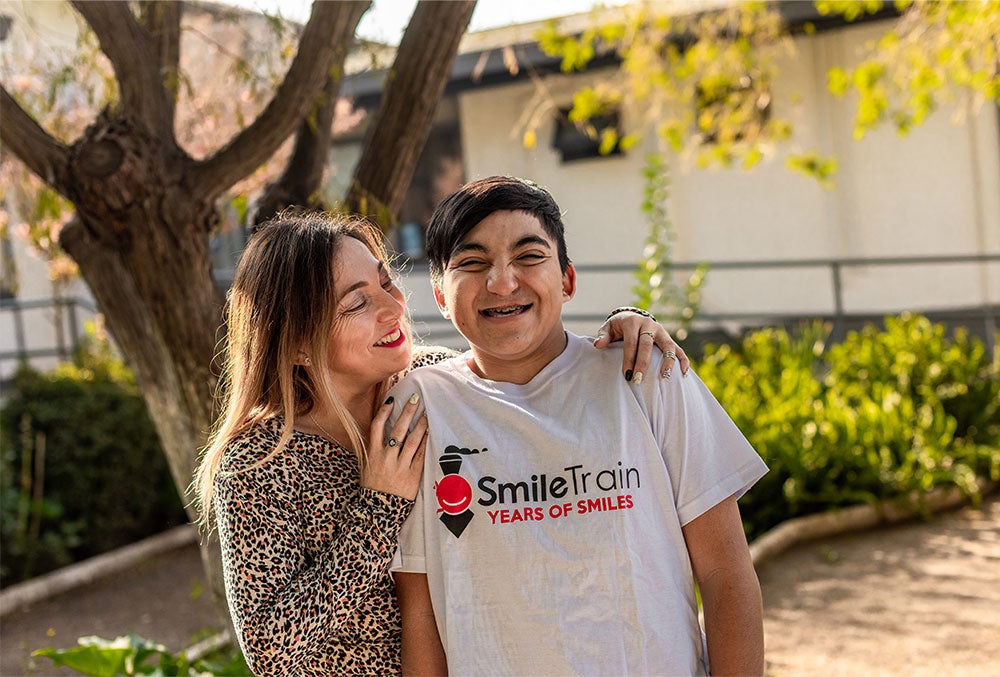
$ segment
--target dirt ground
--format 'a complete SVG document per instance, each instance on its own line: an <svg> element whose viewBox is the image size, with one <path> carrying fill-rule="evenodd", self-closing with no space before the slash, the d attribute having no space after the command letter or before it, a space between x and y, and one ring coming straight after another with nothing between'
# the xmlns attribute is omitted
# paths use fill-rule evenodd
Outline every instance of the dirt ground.
<svg viewBox="0 0 1000 677"><path fill-rule="evenodd" d="M762 565L758 571L764 595L767 670L772 677L843 676L919 677L1000 675L1000 493L994 491L979 511L968 508L936 516L933 520L823 540L799 546Z"/></svg>
<svg viewBox="0 0 1000 677"><path fill-rule="evenodd" d="M1000 675L1000 492L994 492L978 511L968 508L940 515L931 520L803 544L760 566L759 574L764 594L767 670L770 677L839 676L923 677ZM29 659L31 650L45 646L72 647L78 636L94 634L109 638L132 631L178 650L221 626L207 597L197 548L189 546L150 561L123 574L0 619L0 676L77 674L53 669L48 659Z"/></svg>
<svg viewBox="0 0 1000 677"><path fill-rule="evenodd" d="M42 647L72 648L80 636L96 635L109 640L131 632L164 645L172 651L179 651L222 627L210 599L197 546L192 544L146 561L132 569L85 587L63 594L0 618L0 677L64 675L80 675L70 669L55 669L49 658L31 658L31 652Z"/></svg>

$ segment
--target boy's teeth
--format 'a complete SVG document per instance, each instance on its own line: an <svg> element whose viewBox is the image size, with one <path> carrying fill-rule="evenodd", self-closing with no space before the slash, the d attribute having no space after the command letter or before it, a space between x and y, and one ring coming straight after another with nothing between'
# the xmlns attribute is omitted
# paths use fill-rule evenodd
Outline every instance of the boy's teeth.
<svg viewBox="0 0 1000 677"><path fill-rule="evenodd" d="M504 316L523 311L527 306L519 305L521 306L516 306L504 308L496 308L484 310L484 314L491 316Z"/></svg>

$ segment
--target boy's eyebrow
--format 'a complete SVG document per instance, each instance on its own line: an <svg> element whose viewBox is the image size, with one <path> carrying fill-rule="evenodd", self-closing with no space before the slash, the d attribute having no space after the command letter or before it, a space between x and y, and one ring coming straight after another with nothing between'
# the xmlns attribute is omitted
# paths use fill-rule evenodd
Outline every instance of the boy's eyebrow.
<svg viewBox="0 0 1000 677"><path fill-rule="evenodd" d="M543 238L537 235L532 234L521 238L510 247L511 251L515 250L524 246L533 244L542 246L551 250L551 244ZM461 253L468 251L473 251L485 253L489 250L483 245L473 241L460 243L452 250L449 259Z"/></svg>
<svg viewBox="0 0 1000 677"><path fill-rule="evenodd" d="M520 239L513 245L512 250L531 244L535 244L543 246L548 249L551 249L551 244L543 238L537 235L528 235Z"/></svg>

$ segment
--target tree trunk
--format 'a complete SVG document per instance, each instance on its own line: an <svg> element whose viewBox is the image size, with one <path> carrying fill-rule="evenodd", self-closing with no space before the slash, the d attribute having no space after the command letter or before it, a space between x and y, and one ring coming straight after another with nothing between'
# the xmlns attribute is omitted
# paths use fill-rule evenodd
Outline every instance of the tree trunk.
<svg viewBox="0 0 1000 677"><path fill-rule="evenodd" d="M346 209L366 215L385 229L392 225L402 204L433 123L434 114L448 80L460 40L466 29L476 4L475 0L435 1L419 1L405 32L391 70L387 75L386 86L378 111L366 139L345 204Z"/></svg>
<svg viewBox="0 0 1000 677"><path fill-rule="evenodd" d="M216 380L212 365L220 324L222 297L212 278L208 238L216 218L213 203L194 201L184 185L184 168L189 161L171 144L161 144L124 117L112 119L102 115L72 148L68 171L74 178L71 194L77 216L61 231L60 244L73 257L107 321L108 328L133 371L156 429L174 480L192 523L199 518L184 491L191 483L198 453L213 422L213 405ZM215 595L223 590L217 547L206 545L202 552Z"/></svg>
<svg viewBox="0 0 1000 677"><path fill-rule="evenodd" d="M316 2L300 41L298 53L272 100L258 118L212 156L195 162L177 144L172 131L173 101L157 74L176 65L179 13L147 7L141 27L124 3L74 3L93 28L114 67L123 98L106 109L71 147L52 138L0 85L0 141L33 171L73 203L77 215L61 230L60 244L77 263L127 363L134 372L190 519L198 519L186 495L200 450L213 423L217 373L212 364L221 332L222 297L212 278L209 239L217 218L214 203L220 194L270 156L311 110L331 72L342 72L345 49L368 2ZM422 65L414 71L399 66L418 81L411 88L420 105L398 98L368 143L364 156L390 158L405 148L404 170L385 174L389 167L380 164L372 194L398 209L431 125L432 116L474 2L422 3L407 31L398 61L408 54ZM202 542L202 555L220 610L224 611L218 543ZM318 181L315 154L301 186Z"/></svg>

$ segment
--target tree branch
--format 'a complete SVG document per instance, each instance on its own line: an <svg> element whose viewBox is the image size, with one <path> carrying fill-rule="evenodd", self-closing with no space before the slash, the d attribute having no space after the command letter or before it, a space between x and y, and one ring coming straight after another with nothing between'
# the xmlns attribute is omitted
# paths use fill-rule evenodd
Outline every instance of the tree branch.
<svg viewBox="0 0 1000 677"><path fill-rule="evenodd" d="M159 66L160 77L168 93L169 106L167 111L172 129L174 120L176 103L180 84L180 71L179 67L180 55L180 29L183 4L180 0L169 2L145 2L140 5L140 21L150 35L150 42Z"/></svg>
<svg viewBox="0 0 1000 677"><path fill-rule="evenodd" d="M59 192L65 195L67 190L66 177L69 160L69 149L46 132L20 105L4 87L0 86L0 119L4 120L0 127L0 144L9 149L33 172Z"/></svg>
<svg viewBox="0 0 1000 677"><path fill-rule="evenodd" d="M367 137L346 202L347 209L365 214L387 227L401 207L421 153L430 132L435 111L447 83L460 40L466 29L476 4L475 0L448 1L436 0L421 0L418 4L402 38L379 108Z"/></svg>
<svg viewBox="0 0 1000 677"><path fill-rule="evenodd" d="M97 35L102 50L112 63L120 91L123 111L133 113L146 123L153 134L161 138L173 138L171 107L163 82L149 35L136 20L126 2L91 2L84 0L73 0L73 6L81 14Z"/></svg>
<svg viewBox="0 0 1000 677"><path fill-rule="evenodd" d="M318 193L328 158L332 131L332 124L339 92L341 78L330 76L313 112L299 126L296 132L293 152L281 176L267 186L264 194L258 202L255 223L259 224L272 217L283 209L292 205L321 209L327 208Z"/></svg>
<svg viewBox="0 0 1000 677"><path fill-rule="evenodd" d="M311 15L300 39L298 51L284 79L266 108L252 123L215 154L196 164L188 174L190 190L199 195L219 194L262 164L294 130L308 112L331 72L341 72L347 44L352 41L358 22L370 5L370 0L356 0L348 2L314 2Z"/></svg>

